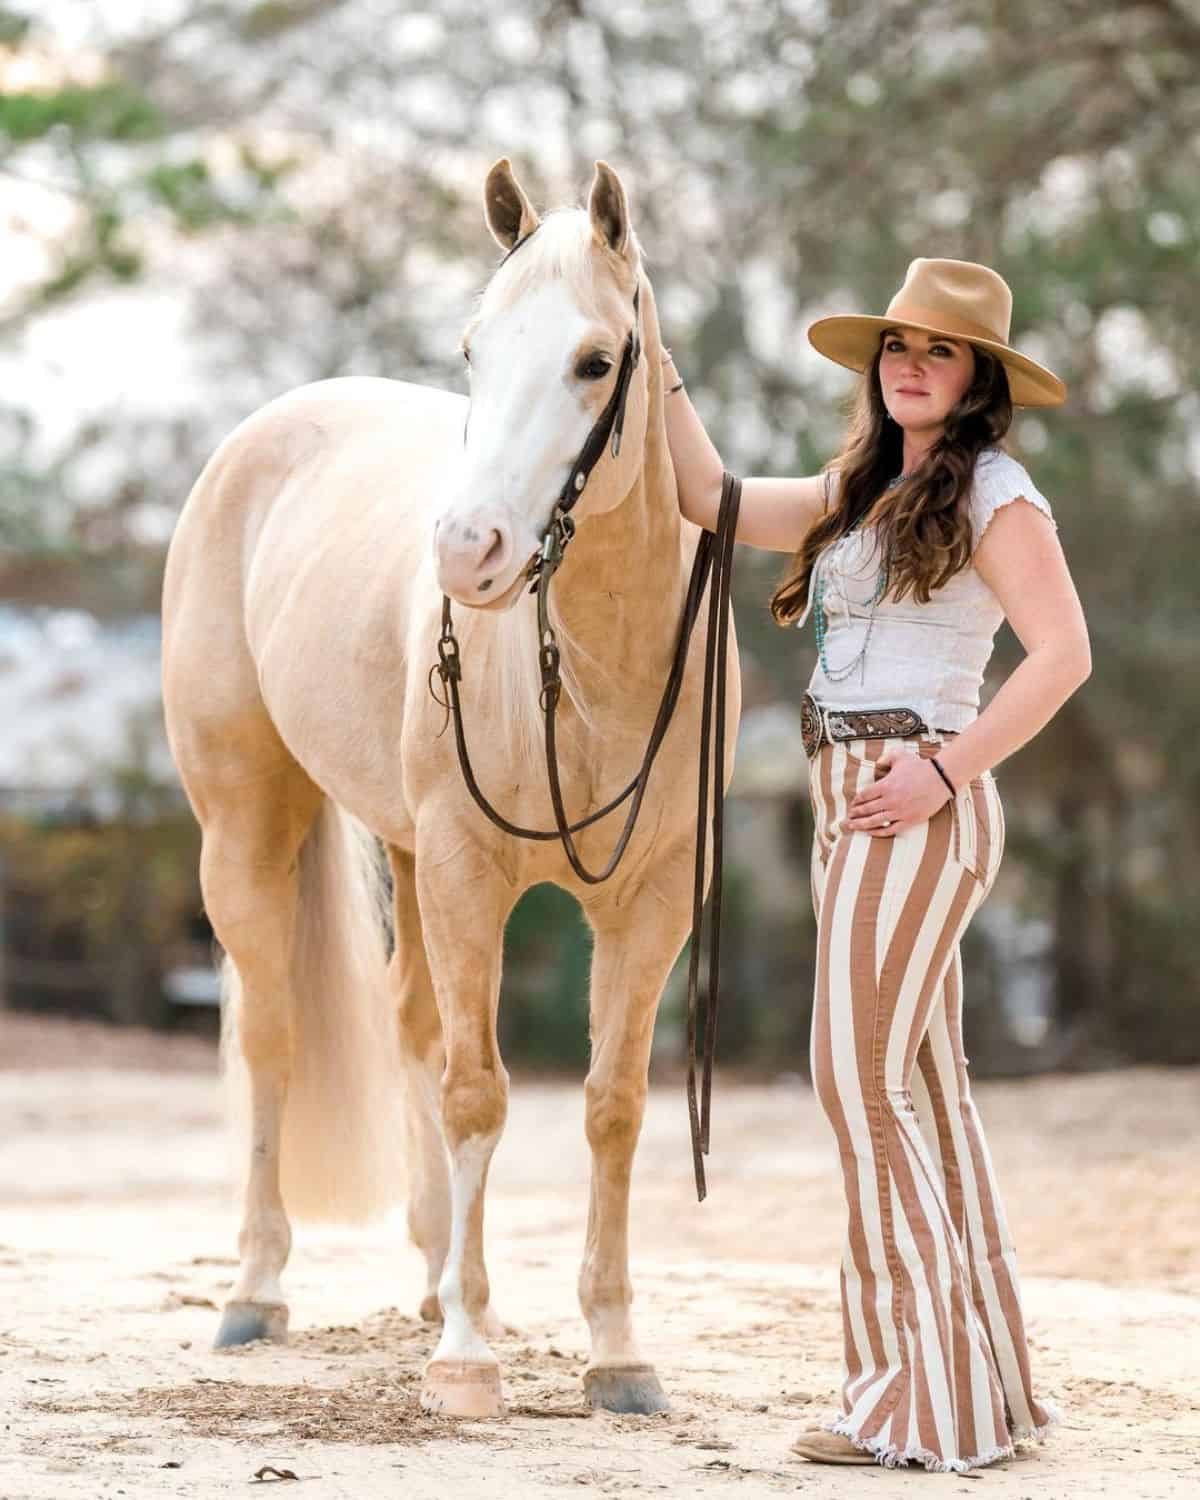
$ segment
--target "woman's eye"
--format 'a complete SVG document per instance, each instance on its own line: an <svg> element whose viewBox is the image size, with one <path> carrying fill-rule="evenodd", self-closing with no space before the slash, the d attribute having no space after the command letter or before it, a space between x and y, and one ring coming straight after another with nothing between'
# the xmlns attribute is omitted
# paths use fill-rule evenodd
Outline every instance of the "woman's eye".
<svg viewBox="0 0 1200 1500"><path fill-rule="evenodd" d="M902 352L904 348L902 341L895 339L890 339L885 342L885 350L888 352Z"/></svg>
<svg viewBox="0 0 1200 1500"><path fill-rule="evenodd" d="M610 360L603 356L593 356L582 363L577 369L577 373L580 378L591 380L600 380L608 373L612 366Z"/></svg>

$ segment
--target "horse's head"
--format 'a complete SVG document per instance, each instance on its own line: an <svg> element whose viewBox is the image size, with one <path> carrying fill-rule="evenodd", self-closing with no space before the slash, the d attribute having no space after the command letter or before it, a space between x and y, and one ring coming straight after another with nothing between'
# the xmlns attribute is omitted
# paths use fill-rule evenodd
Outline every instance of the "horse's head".
<svg viewBox="0 0 1200 1500"><path fill-rule="evenodd" d="M605 163L597 162L587 210L558 210L540 221L505 158L490 169L485 190L486 218L493 235L507 253L485 291L461 342L470 367L470 403L459 484L439 519L434 540L438 585L460 604L502 608L514 604L565 485L575 494L575 467L590 434L614 397L626 349L634 358L623 415L624 431L617 455L608 443L572 507L575 519L611 509L630 491L642 460L647 411L645 358L641 358L637 300L641 260L620 179Z"/></svg>

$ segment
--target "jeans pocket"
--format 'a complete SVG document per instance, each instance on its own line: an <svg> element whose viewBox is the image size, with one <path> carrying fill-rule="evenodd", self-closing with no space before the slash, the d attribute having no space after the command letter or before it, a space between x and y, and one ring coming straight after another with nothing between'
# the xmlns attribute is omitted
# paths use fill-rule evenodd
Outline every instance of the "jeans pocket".
<svg viewBox="0 0 1200 1500"><path fill-rule="evenodd" d="M996 825L991 825L988 810L991 806L999 809L999 799L990 783L990 773L986 773L958 790L950 804L952 821L951 853L955 862L981 883L988 884L994 878L1003 849L1003 827L1002 816Z"/></svg>

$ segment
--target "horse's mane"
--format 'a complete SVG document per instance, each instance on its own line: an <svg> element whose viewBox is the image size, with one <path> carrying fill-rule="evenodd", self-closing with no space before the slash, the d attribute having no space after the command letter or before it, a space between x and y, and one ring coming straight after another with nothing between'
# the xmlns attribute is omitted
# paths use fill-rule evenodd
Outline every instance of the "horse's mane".
<svg viewBox="0 0 1200 1500"><path fill-rule="evenodd" d="M538 775L544 775L544 721L541 706L541 681L536 611L532 600L525 598L509 612L490 617L491 629L478 635L486 659L479 667L490 675L495 691L490 700L494 716L494 732L501 743L511 747L514 765L533 765ZM569 698L586 732L593 733L598 729L588 701L585 678L607 675L611 668L587 654L569 635L556 607L551 589L550 613L561 654L560 666L564 695ZM564 720L560 711L558 733L560 742L568 745L573 737L570 719Z"/></svg>

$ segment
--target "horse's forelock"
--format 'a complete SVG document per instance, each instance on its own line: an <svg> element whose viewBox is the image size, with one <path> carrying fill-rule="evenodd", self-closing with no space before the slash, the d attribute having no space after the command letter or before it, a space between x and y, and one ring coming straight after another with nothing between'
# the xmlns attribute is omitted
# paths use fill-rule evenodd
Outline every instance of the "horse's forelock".
<svg viewBox="0 0 1200 1500"><path fill-rule="evenodd" d="M592 315L602 317L603 282L597 277L598 256L587 211L582 209L559 209L549 212L528 240L494 276L482 293L478 310L478 318L486 318L508 309L534 287L552 279L565 280L579 308ZM634 239L635 252L640 260L640 249Z"/></svg>

